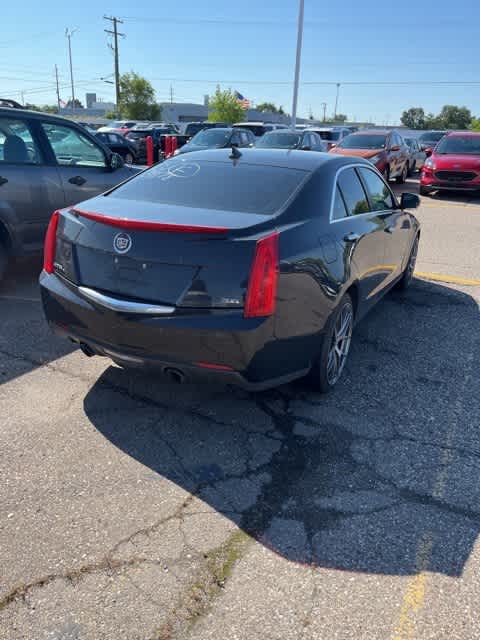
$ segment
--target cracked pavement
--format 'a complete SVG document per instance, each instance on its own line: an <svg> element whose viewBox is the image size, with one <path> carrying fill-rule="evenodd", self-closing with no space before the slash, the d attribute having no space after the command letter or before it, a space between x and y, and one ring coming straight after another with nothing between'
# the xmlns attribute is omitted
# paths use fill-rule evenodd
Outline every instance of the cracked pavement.
<svg viewBox="0 0 480 640"><path fill-rule="evenodd" d="M146 375L125 371L100 358L87 359L72 346L50 335L41 315L34 275L37 263L16 268L0 290L0 635L3 640L70 640L339 639L344 640L471 639L480 637L478 614L480 549L477 540L480 528L480 374L479 290L417 280L405 296L389 294L356 329L346 374L333 393L322 397L300 382L261 394L202 386L173 386Z"/></svg>

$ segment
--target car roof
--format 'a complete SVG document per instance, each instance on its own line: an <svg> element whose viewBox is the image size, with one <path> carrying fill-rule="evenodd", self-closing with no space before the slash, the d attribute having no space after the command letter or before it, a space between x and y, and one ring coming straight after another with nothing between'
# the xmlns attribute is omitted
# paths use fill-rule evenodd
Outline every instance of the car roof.
<svg viewBox="0 0 480 640"><path fill-rule="evenodd" d="M0 114L11 116L12 118L27 117L31 119L40 119L54 123L63 124L67 123L82 127L77 121L71 120L58 115L49 114L44 112L35 111L26 109L13 108L0 106Z"/></svg>
<svg viewBox="0 0 480 640"><path fill-rule="evenodd" d="M360 131L353 132L349 135L353 136L364 135L387 135L393 132L398 133L396 130L384 129L363 129Z"/></svg>
<svg viewBox="0 0 480 640"><path fill-rule="evenodd" d="M240 157L234 161L238 163L244 162L250 165L273 166L288 168L312 172L323 165L340 166L347 164L364 164L371 167L371 163L366 160L339 155L316 152L276 149L255 148L255 149L241 148ZM227 163L232 162L230 155L232 151L228 148L190 152L185 158L185 162L196 160Z"/></svg>
<svg viewBox="0 0 480 640"><path fill-rule="evenodd" d="M450 131L452 132L447 132L446 131L445 136L452 137L476 137L480 136L480 132L474 131Z"/></svg>

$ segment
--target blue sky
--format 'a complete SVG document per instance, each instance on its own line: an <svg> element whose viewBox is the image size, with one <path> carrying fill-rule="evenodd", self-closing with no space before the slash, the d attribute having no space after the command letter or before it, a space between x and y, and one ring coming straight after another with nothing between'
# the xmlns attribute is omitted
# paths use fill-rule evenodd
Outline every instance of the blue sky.
<svg viewBox="0 0 480 640"><path fill-rule="evenodd" d="M216 83L235 89L255 102L272 101L290 110L296 39L297 0L246 0L239 2L184 0L177 3L154 0L135 3L130 0L69 2L54 0L24 0L19 6L11 2L3 2L0 41L0 95L18 98L23 90L25 100L42 104L55 102L53 67L58 64L64 101L70 97L65 27L78 28L72 40L76 93L83 101L86 90L96 91L103 100L113 100L113 86L100 81L113 72L113 58L107 46L105 14L124 17L122 29L128 36L120 42L120 71L134 70L151 80L160 101L169 99L171 82L175 100L201 102L204 94L213 92ZM480 78L478 62L480 58L480 4L477 0L433 1L404 0L395 4L369 0L328 3L317 0L305 0L305 25L298 113L307 117L311 108L316 118L322 114L321 102L327 102L327 113L333 113L336 81L340 83L339 111L354 119L393 124L398 123L402 110L411 106L421 106L436 113L445 103L465 105L480 116ZM403 82L450 81L479 84L415 85L363 84L389 81Z"/></svg>

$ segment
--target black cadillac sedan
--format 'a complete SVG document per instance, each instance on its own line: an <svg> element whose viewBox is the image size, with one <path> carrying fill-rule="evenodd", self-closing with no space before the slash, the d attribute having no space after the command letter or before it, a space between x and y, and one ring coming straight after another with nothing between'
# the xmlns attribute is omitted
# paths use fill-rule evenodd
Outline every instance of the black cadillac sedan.
<svg viewBox="0 0 480 640"><path fill-rule="evenodd" d="M46 236L44 266L40 279L43 307L52 329L79 344L86 356L103 355L126 367L152 368L179 382L211 378L253 390L275 386L308 374L318 389L326 392L339 380L347 359L355 323L394 285L405 289L412 279L420 234L419 223L407 209L419 206L418 195L404 194L398 203L389 186L369 161L314 152L233 148L195 152L158 164L100 196L54 213Z"/></svg>

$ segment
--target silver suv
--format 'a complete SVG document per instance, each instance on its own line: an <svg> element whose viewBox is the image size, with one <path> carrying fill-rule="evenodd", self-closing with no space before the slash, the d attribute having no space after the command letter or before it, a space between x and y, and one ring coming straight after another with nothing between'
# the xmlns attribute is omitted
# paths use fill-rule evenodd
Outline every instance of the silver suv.
<svg viewBox="0 0 480 640"><path fill-rule="evenodd" d="M10 106L4 106L8 101L0 101L0 281L10 258L41 251L45 232L51 215L54 210L79 202L101 193L137 173L141 169L125 166L121 157L113 153L83 127L63 118L18 108L13 101Z"/></svg>

